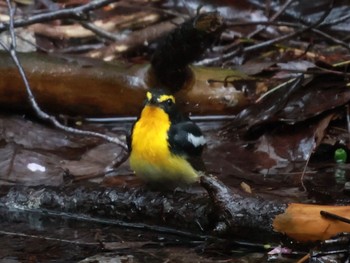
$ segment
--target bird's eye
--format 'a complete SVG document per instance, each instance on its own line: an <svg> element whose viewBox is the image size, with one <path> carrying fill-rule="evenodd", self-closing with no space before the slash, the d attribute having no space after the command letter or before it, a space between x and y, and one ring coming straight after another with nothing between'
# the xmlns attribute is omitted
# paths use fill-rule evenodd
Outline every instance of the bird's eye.
<svg viewBox="0 0 350 263"><path fill-rule="evenodd" d="M167 106L172 106L173 104L173 100L169 99L167 99L166 102Z"/></svg>

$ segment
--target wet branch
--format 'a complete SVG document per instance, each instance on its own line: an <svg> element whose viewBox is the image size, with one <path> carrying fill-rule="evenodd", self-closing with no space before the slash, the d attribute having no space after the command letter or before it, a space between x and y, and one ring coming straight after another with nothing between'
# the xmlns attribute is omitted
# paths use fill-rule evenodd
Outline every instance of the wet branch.
<svg viewBox="0 0 350 263"><path fill-rule="evenodd" d="M80 20L80 24L85 28L91 31L97 36L113 41L119 41L120 39L120 37L114 34L102 29L94 24L89 22L81 21Z"/></svg>

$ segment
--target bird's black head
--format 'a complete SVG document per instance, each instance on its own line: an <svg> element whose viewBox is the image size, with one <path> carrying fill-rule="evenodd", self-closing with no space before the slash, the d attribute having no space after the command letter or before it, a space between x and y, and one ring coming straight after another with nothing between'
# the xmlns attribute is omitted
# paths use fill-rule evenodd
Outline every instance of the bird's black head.
<svg viewBox="0 0 350 263"><path fill-rule="evenodd" d="M170 115L176 110L175 100L174 96L169 93L162 90L152 90L147 92L146 97L146 105L158 107L162 108L164 111Z"/></svg>

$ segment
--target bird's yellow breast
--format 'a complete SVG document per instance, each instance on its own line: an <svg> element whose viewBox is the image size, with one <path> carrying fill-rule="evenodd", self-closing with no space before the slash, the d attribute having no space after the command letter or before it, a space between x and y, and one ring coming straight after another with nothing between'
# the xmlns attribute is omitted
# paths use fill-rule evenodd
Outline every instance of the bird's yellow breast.
<svg viewBox="0 0 350 263"><path fill-rule="evenodd" d="M156 106L146 105L142 111L139 119L134 126L132 134L132 140L131 144L132 148L130 155L130 165L137 175L138 176L146 181L177 180L189 182L195 181L198 177L197 173L188 162L188 161L181 156L173 155L170 151L168 141L168 133L171 123L169 117L164 111L164 110Z"/></svg>

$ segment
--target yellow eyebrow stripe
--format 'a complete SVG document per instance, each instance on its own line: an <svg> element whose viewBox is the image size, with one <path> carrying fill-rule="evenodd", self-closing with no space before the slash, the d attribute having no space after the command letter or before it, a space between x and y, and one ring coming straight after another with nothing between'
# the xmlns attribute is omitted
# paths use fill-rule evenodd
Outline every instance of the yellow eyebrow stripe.
<svg viewBox="0 0 350 263"><path fill-rule="evenodd" d="M175 103L175 99L174 96L170 95L168 95L162 94L164 95L160 95L157 99L157 102L160 103L164 102L170 99L173 103ZM147 100L150 101L152 100L153 96L153 94L152 93L148 91L146 94Z"/></svg>
<svg viewBox="0 0 350 263"><path fill-rule="evenodd" d="M174 103L175 103L175 99L174 96L170 95L160 95L158 99L158 103L159 101L160 103L165 101L169 99Z"/></svg>

